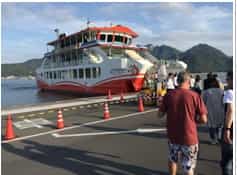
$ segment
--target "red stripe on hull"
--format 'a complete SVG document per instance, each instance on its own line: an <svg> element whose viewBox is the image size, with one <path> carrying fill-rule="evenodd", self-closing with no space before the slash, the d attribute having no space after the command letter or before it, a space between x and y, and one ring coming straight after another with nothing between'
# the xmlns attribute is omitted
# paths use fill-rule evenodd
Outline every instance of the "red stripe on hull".
<svg viewBox="0 0 237 175"><path fill-rule="evenodd" d="M37 80L38 89L39 88L45 90L65 91L70 92L76 93L91 94L99 94L104 95L108 93L108 89L110 89L112 94L119 94L122 90L124 93L128 92L135 92L141 90L142 86L143 86L144 78L137 78L135 79L126 79L112 80L108 82L97 85L90 87L75 83L76 82L61 82L57 84L51 85L50 86L44 82L40 80Z"/></svg>

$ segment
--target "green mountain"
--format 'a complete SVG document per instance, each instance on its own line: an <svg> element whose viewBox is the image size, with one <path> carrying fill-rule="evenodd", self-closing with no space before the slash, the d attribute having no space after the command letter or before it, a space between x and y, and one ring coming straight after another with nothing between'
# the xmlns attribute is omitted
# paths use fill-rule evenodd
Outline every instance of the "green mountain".
<svg viewBox="0 0 237 175"><path fill-rule="evenodd" d="M188 66L189 71L194 72L211 72L209 71L216 72L220 71L223 72L228 71L233 69L233 58L226 55L221 51L213 47L206 44L199 44L184 52L182 52L174 48L165 45L159 46L153 46L150 44L147 45L150 52L158 59L179 59L184 61ZM41 65L42 59L32 59L23 63L7 64L2 64L2 76L4 77L12 75L17 76L27 76L31 75L34 76L36 68Z"/></svg>
<svg viewBox="0 0 237 175"><path fill-rule="evenodd" d="M42 59L32 59L22 63L8 64L3 64L1 65L2 71L2 76L4 77L12 75L17 76L30 76L28 75L34 76L36 68L40 66L42 61Z"/></svg>
<svg viewBox="0 0 237 175"><path fill-rule="evenodd" d="M223 71L223 72L227 71L232 70L233 60L221 51L217 49L206 44L199 44L179 55L181 60L182 60L189 65L188 66L189 71L194 72L218 72Z"/></svg>
<svg viewBox="0 0 237 175"><path fill-rule="evenodd" d="M164 45L160 45L162 46L156 46L151 49L151 54L156 57L160 59L169 59L167 60L174 59L178 59L181 52L181 51L178 50L172 47Z"/></svg>

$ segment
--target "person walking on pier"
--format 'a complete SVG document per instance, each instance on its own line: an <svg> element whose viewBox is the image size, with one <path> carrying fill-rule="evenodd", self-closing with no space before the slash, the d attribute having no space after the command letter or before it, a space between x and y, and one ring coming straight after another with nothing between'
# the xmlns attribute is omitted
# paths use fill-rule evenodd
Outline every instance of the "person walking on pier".
<svg viewBox="0 0 237 175"><path fill-rule="evenodd" d="M200 95L201 95L202 90L201 85L201 79L200 75L196 75L195 80L194 87L192 89Z"/></svg>
<svg viewBox="0 0 237 175"><path fill-rule="evenodd" d="M224 122L224 109L223 98L224 92L220 87L218 82L215 78L211 78L213 79L210 79L210 88L203 91L202 96L203 99L205 104L206 104L208 111L208 123L207 123L209 131L209 135L211 140L210 143L213 144L217 144L221 139L220 135Z"/></svg>
<svg viewBox="0 0 237 175"><path fill-rule="evenodd" d="M226 91L224 93L224 97L223 101L225 105L225 121L223 134L223 138L221 146L221 161L222 175L232 175L233 173L233 72L228 72L227 75L227 82L228 86Z"/></svg>
<svg viewBox="0 0 237 175"><path fill-rule="evenodd" d="M196 164L199 149L198 144L197 123L207 123L207 110L205 105L201 97L195 92L190 89L190 85L191 77L188 72L180 72L177 79L178 85L179 85L177 89L171 91L165 95L159 110L158 113L158 117L162 117L167 115L167 123L168 145L169 154L168 156L169 162L168 160L169 171L170 175L176 175L177 169L178 160L180 157L181 161L182 167L186 175L193 175Z"/></svg>
<svg viewBox="0 0 237 175"><path fill-rule="evenodd" d="M166 85L167 91L168 92L174 89L175 89L174 80L173 82L174 77L173 73L169 73L168 76Z"/></svg>

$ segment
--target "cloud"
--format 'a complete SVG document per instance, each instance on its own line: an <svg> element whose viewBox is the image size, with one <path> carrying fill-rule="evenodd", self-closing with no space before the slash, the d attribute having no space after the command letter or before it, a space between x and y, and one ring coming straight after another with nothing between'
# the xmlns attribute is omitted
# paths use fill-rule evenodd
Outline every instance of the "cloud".
<svg viewBox="0 0 237 175"><path fill-rule="evenodd" d="M132 28L139 36L136 41L145 44L149 43L160 44L167 44L182 50L186 50L196 44L201 43L207 43L222 50L227 54L232 55L232 19L233 17L231 4L227 7L217 3L146 3L141 3L52 3L3 3L2 8L2 48L3 62L10 61L28 59L32 57L41 57L46 50L46 42L54 40L56 36L53 31L55 28L59 28L60 32L73 33L85 28L88 16L94 25L101 26L108 26L111 22L114 24L121 24Z"/></svg>

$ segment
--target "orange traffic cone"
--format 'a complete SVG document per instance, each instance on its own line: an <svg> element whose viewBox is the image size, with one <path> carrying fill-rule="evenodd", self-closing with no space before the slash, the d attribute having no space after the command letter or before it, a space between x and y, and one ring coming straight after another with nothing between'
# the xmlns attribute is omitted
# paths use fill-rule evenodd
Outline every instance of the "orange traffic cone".
<svg viewBox="0 0 237 175"><path fill-rule="evenodd" d="M7 118L6 128L5 139L8 140L16 138L15 137L15 136L12 124L12 119L10 113Z"/></svg>
<svg viewBox="0 0 237 175"><path fill-rule="evenodd" d="M65 128L64 127L64 122L62 112L60 108L57 115L57 129Z"/></svg>
<svg viewBox="0 0 237 175"><path fill-rule="evenodd" d="M120 99L120 103L124 103L124 96L122 90L121 92Z"/></svg>
<svg viewBox="0 0 237 175"><path fill-rule="evenodd" d="M112 99L111 92L110 88L108 91L108 94L107 99Z"/></svg>
<svg viewBox="0 0 237 175"><path fill-rule="evenodd" d="M108 106L108 104L106 101L104 104L104 119L109 119L110 118L110 114Z"/></svg>
<svg viewBox="0 0 237 175"><path fill-rule="evenodd" d="M143 112L144 111L143 100L141 96L139 96L138 105L138 110L139 112Z"/></svg>

